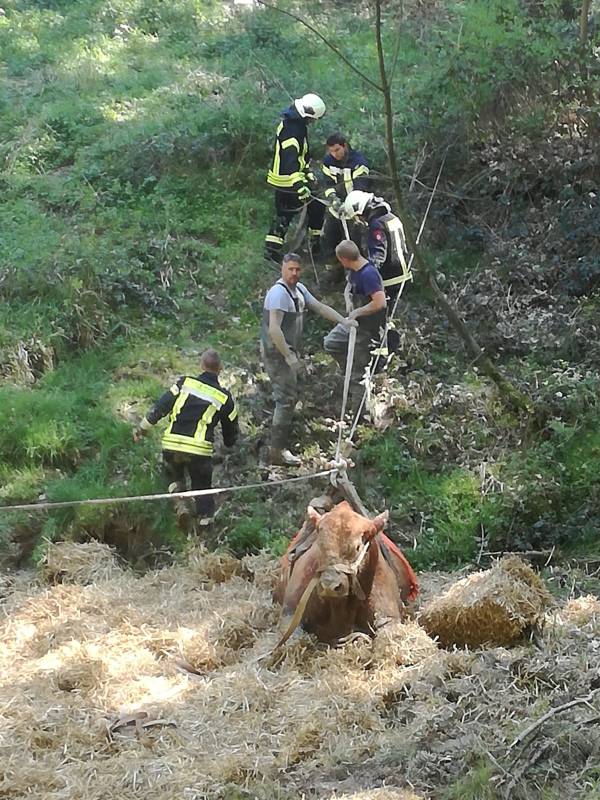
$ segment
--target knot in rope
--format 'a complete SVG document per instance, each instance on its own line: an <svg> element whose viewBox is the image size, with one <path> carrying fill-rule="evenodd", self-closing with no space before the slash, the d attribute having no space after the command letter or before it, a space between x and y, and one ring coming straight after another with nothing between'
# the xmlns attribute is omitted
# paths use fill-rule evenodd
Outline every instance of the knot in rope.
<svg viewBox="0 0 600 800"><path fill-rule="evenodd" d="M344 481L347 477L347 470L354 466L354 462L350 459L339 455L335 458L327 463L327 469L332 471L330 476L330 480L333 485L337 486L339 481Z"/></svg>

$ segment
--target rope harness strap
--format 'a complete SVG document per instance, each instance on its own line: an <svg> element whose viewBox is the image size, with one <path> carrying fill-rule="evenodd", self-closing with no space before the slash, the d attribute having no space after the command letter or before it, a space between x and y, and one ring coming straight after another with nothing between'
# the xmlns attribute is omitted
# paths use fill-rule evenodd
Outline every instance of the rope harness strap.
<svg viewBox="0 0 600 800"><path fill-rule="evenodd" d="M342 398L342 403L340 415L337 444L336 449L335 460L337 463L340 459L345 414L348 397L353 365L355 346L357 335L357 327L352 327L349 334L347 356Z"/></svg>
<svg viewBox="0 0 600 800"><path fill-rule="evenodd" d="M315 576L309 581L298 603L289 624L284 633L280 638L271 653L275 653L291 636L300 624L307 605L319 581L319 577Z"/></svg>

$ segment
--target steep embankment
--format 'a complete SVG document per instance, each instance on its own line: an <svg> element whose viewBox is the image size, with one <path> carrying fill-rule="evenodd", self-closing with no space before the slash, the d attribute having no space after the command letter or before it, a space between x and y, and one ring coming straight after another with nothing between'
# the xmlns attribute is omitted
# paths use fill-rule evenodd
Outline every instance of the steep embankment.
<svg viewBox="0 0 600 800"><path fill-rule="evenodd" d="M276 111L302 89L318 90L328 101L328 116L312 133L317 156L327 133L339 127L373 159L379 192L389 193L380 98L303 27L266 9L233 10L228 4L99 2L31 4L15 0L4 5L0 33L3 67L1 138L0 366L4 379L0 425L0 497L5 503L147 493L161 486L157 463L158 436L134 448L130 425L174 375L193 369L206 344L218 346L229 366L227 378L240 396L246 443L218 467L218 481L261 480L256 454L269 418L268 386L259 369L256 342L262 295L272 279L259 258L270 211L263 180ZM593 113L580 100L595 88L593 71L584 86L580 65L594 53L577 47L578 24L541 7L475 2L386 6L385 45L391 62L396 54L394 101L396 140L409 206L416 217L422 213L444 153L446 164L425 233L440 281L486 350L535 404L535 415L519 418L503 407L489 381L482 379L419 282L408 291L398 324L403 340L402 354L377 381L372 424L359 429L356 479L369 507L390 506L397 535L418 544L414 557L418 564L457 564L479 552L513 545L541 549L568 543L589 552L595 536L598 459L596 308L597 239ZM168 507L146 504L0 517L3 551L11 561L42 553L44 539L101 537L145 562L181 544ZM239 552L271 544L290 532L313 489L245 494L238 504L227 502L216 532ZM309 470L331 454L337 405L323 400L333 386L332 366L319 350L323 324L314 321L307 338L309 375L297 436ZM354 65L375 79L378 69L368 10L326 3L303 11L351 53Z"/></svg>

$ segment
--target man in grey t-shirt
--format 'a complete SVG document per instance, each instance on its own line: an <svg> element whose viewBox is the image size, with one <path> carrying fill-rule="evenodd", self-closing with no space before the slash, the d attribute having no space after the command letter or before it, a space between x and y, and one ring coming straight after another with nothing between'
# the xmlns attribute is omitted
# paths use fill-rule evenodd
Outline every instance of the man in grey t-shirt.
<svg viewBox="0 0 600 800"><path fill-rule="evenodd" d="M269 452L269 463L286 466L298 466L302 461L290 452L289 447L294 410L297 399L297 380L300 367L299 351L305 314L308 308L329 320L350 327L358 325L355 321L346 319L332 308L318 301L299 280L302 267L300 257L293 252L283 257L281 277L267 293L264 304L261 334L261 353L266 371L271 381L275 403Z"/></svg>

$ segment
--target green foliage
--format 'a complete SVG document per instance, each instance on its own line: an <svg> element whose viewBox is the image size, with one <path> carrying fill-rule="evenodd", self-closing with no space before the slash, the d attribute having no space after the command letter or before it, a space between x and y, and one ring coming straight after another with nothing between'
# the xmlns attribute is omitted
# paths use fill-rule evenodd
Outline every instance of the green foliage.
<svg viewBox="0 0 600 800"><path fill-rule="evenodd" d="M490 780L494 772L494 768L488 762L483 762L472 768L467 775L461 778L450 786L444 795L445 800L494 800L499 797L499 793Z"/></svg>
<svg viewBox="0 0 600 800"><path fill-rule="evenodd" d="M9 413L3 415L0 427L0 447L8 462L16 466L21 467L31 462L41 466L61 465L66 466L75 462L83 443L84 429L76 414L74 401L70 398L65 402L61 397L41 395L5 388L0 391L0 402Z"/></svg>
<svg viewBox="0 0 600 800"><path fill-rule="evenodd" d="M234 554L241 556L247 553L255 553L266 548L276 555L284 554L290 539L290 533L285 517L274 514L270 502L261 502L254 492L248 491L236 495L235 507L251 511L238 516L234 516L231 523L227 528L226 534L227 546Z"/></svg>
<svg viewBox="0 0 600 800"><path fill-rule="evenodd" d="M144 377L122 382L117 392L112 385L114 378L113 365L122 364L124 351L116 349L113 353L92 351L77 361L72 361L45 376L33 390L5 387L0 390L0 404L11 412L0 417L0 450L4 453L2 498L6 503L34 502L42 492L50 502L57 502L154 493L159 482L158 445L156 436L134 445L131 435L132 425L122 419L124 399L144 402L158 393L156 380ZM35 553L41 558L45 547L44 542L66 537L81 540L94 535L134 555L160 542L177 546L181 537L173 536L174 521L172 511L166 502L153 507L148 504L133 503L124 505L78 506L50 512L43 524Z"/></svg>
<svg viewBox="0 0 600 800"><path fill-rule="evenodd" d="M0 189L0 370L8 380L0 396L0 496L3 502L33 501L42 494L56 500L153 492L161 483L157 467L158 432L135 448L131 441L131 420L187 362L175 353L177 346L216 344L233 365L253 363L262 295L271 278L259 259L272 201L264 180L277 113L307 89L321 93L328 103L328 116L310 131L314 155L321 156L326 135L337 128L366 150L377 171L387 173L381 97L348 70L300 24L267 9L236 13L217 0L115 0L109 4L92 0L7 0L0 21ZM424 146L437 155L451 143L445 170L459 197L470 145L504 125L520 135L546 137L544 128L555 113L556 69L575 103L585 95L576 54L577 22L563 18L554 2L521 3L516 0L470 0L446 4L436 25L408 15L399 27L386 7L385 40L388 54L399 48L392 94L398 158L409 174ZM399 523L420 535L417 563L455 565L472 556L481 525L492 540L528 543L570 538L575 528L592 531L598 460L593 384L581 379L558 409L548 399L548 439L535 438L494 468L507 491L483 496L476 475L455 464L432 466L431 459L409 458L392 435L371 442L364 455L370 481L389 498ZM41 525L44 538L101 536L141 551L144 540L177 542L169 503L71 509L48 516ZM371 79L378 80L374 38L362 4L346 4L341 14L313 2L302 9ZM561 223L580 261L560 276L566 292L577 296L597 289L596 209L590 205L585 227L567 211ZM233 523L227 535L234 550L281 549L288 533L256 497L248 497L246 514ZM439 226L463 228L461 248L440 255L439 270L458 281L477 270L484 256L482 227L440 217ZM420 420L413 420L413 432L426 451L434 436ZM430 364L443 369L448 353L429 353Z"/></svg>
<svg viewBox="0 0 600 800"><path fill-rule="evenodd" d="M432 473L422 467L412 458L406 456L397 441L387 436L382 442L373 442L362 450L364 468L368 470L368 479L371 484L380 475L380 491L387 499L392 510L392 520L402 528L419 526L420 532L418 546L411 554L411 560L417 567L434 566L456 566L472 558L476 545L475 536L481 508L481 496L476 478L466 471L457 469Z"/></svg>
<svg viewBox="0 0 600 800"><path fill-rule="evenodd" d="M557 545L567 552L596 552L598 548L597 530L600 495L600 427L595 413L591 413L578 425L569 425L555 418L548 423L546 438L487 467L494 479L492 491L483 491L480 476L467 469L426 467L407 454L398 441L389 435L382 439L375 437L362 449L363 465L363 482L373 496L385 496L392 510L392 519L402 530L415 534L417 545L410 559L420 568L436 566L454 567L475 557L483 533L490 549L542 549Z"/></svg>

